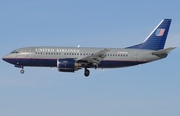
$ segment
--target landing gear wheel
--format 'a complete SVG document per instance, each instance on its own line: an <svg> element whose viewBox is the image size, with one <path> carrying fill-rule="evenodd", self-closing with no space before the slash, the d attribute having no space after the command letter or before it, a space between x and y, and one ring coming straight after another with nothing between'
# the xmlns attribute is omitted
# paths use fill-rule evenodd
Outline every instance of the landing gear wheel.
<svg viewBox="0 0 180 116"><path fill-rule="evenodd" d="M84 74L87 78L88 77L90 73L91 72L87 69L85 69Z"/></svg>
<svg viewBox="0 0 180 116"><path fill-rule="evenodd" d="M22 74L24 74L25 71L23 69L19 72Z"/></svg>

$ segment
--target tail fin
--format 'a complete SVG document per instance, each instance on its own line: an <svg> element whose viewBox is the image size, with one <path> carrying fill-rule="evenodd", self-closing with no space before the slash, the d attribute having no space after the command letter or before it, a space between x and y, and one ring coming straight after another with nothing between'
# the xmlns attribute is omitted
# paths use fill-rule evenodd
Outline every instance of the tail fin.
<svg viewBox="0 0 180 116"><path fill-rule="evenodd" d="M171 23L171 19L163 19L158 25L150 34L143 42L143 43L136 45L128 47L126 48L142 49L154 50L158 50L163 49L165 44L169 29Z"/></svg>

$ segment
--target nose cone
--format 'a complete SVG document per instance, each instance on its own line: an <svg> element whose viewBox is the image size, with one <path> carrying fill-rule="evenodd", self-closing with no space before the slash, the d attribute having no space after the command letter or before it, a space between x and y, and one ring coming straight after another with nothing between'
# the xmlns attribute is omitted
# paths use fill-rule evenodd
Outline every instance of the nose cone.
<svg viewBox="0 0 180 116"><path fill-rule="evenodd" d="M1 59L11 64L16 64L17 63L16 54L9 54L7 55L6 55Z"/></svg>
<svg viewBox="0 0 180 116"><path fill-rule="evenodd" d="M3 60L7 62L9 58L9 57L10 56L6 55L2 57L2 61Z"/></svg>
<svg viewBox="0 0 180 116"><path fill-rule="evenodd" d="M15 58L15 57L10 54L3 56L2 59L3 60L10 63L11 60Z"/></svg>

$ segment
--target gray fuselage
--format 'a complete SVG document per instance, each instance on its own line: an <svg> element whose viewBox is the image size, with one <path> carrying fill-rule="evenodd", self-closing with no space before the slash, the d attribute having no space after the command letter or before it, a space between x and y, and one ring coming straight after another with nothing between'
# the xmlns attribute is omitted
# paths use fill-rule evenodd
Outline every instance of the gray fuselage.
<svg viewBox="0 0 180 116"><path fill-rule="evenodd" d="M70 58L75 59L81 59L81 58L89 56L105 48L87 48L79 47L81 48L75 47L51 47L45 46L43 47L30 47L22 48L15 50L9 54L5 56L7 63L8 62L15 65L16 66L34 66L53 67L57 67L57 60L60 59ZM123 67L136 65L145 63L161 59L166 57L167 55L160 56L154 55L152 54L153 50L132 49L112 48L107 48L110 50L105 54L105 58L100 62L99 63L97 68L110 68ZM90 68L94 66L89 66L89 68ZM85 66L81 66L79 67L83 67Z"/></svg>

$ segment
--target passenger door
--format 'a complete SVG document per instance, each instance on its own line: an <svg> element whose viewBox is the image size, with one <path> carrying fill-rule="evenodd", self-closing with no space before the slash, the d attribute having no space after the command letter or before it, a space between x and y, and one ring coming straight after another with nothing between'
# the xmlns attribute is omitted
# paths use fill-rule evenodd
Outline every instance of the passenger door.
<svg viewBox="0 0 180 116"><path fill-rule="evenodd" d="M134 51L134 59L135 61L139 61L140 57L140 55L139 51Z"/></svg>
<svg viewBox="0 0 180 116"><path fill-rule="evenodd" d="M27 48L26 50L25 48L26 58L26 59L30 59L31 57L31 48Z"/></svg>

